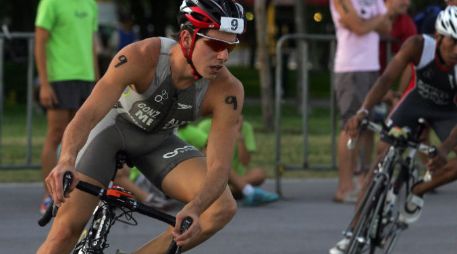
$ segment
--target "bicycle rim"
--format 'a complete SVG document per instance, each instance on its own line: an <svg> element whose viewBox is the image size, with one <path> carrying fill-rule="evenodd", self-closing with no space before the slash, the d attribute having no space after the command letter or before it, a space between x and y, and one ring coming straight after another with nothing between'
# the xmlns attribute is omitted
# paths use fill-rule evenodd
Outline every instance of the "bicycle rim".
<svg viewBox="0 0 457 254"><path fill-rule="evenodd" d="M386 240L384 247L384 254L387 254L392 253L393 250L396 244L400 234L400 230L398 229L397 229L394 231L390 233L392 234L387 237L389 238L385 238L385 242Z"/></svg>
<svg viewBox="0 0 457 254"><path fill-rule="evenodd" d="M378 205L380 198L379 196L384 186L384 175L378 175L378 179L374 180L371 184L369 190L365 196L361 206L359 210L358 214L360 214L359 219L354 228L352 237L349 244L345 254L358 254L366 252L368 249L370 239L369 234L370 229L373 224L374 220L378 215L377 211Z"/></svg>

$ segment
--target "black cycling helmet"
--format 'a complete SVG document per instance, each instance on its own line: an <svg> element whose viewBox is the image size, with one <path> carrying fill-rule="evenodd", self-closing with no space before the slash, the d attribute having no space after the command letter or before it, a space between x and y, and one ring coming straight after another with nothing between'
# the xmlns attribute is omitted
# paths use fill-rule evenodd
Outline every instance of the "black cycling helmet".
<svg viewBox="0 0 457 254"><path fill-rule="evenodd" d="M244 11L242 6L234 0L183 0L183 1L180 7L180 13L178 17L178 21L181 27L187 25L191 25L192 28L201 29L218 29L218 30L230 33L240 34L244 32L245 24Z"/></svg>
<svg viewBox="0 0 457 254"><path fill-rule="evenodd" d="M183 53L188 62L191 66L193 70L195 79L200 79L201 75L197 71L192 62L192 55L197 35L200 30L215 29L225 32L236 34L242 34L245 29L245 24L244 11L242 6L234 0L183 0L180 8L180 12L178 16L178 22L180 26L180 29L188 29L192 30L192 39L191 46L187 51L180 42L180 45Z"/></svg>

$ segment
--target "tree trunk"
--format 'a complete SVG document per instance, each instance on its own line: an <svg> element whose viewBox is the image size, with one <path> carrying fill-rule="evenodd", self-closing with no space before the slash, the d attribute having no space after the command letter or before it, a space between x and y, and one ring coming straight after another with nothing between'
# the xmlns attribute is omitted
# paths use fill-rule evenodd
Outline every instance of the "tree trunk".
<svg viewBox="0 0 457 254"><path fill-rule="evenodd" d="M257 46L257 50L258 56L257 60L259 68L260 83L261 91L261 96L262 118L265 129L272 130L273 124L273 99L272 86L271 67L270 58L268 54L267 36L266 13L266 7L267 5L265 0L255 0L255 11Z"/></svg>

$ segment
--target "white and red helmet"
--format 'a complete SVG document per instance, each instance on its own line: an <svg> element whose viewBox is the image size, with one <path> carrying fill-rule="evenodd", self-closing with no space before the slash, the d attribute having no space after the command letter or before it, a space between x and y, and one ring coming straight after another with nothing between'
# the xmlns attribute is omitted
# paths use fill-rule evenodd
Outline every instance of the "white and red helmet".
<svg viewBox="0 0 457 254"><path fill-rule="evenodd" d="M233 0L183 0L180 9L180 14L178 18L178 21L181 26L190 25L194 28L201 29L215 29L229 33L242 34L245 29L245 21L243 8L240 4Z"/></svg>

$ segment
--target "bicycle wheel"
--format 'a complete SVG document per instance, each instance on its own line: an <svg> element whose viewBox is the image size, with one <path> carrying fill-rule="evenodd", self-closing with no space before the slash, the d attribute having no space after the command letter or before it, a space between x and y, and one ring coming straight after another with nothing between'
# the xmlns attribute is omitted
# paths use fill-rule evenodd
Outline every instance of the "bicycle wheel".
<svg viewBox="0 0 457 254"><path fill-rule="evenodd" d="M115 218L115 214L112 207L101 201L95 210L91 224L87 231L87 234L77 243L75 248L72 254L103 254L104 249L108 247L107 241L107 237L110 229L114 222Z"/></svg>
<svg viewBox="0 0 457 254"><path fill-rule="evenodd" d="M386 176L383 174L376 174L368 190L356 215L359 215L356 223L353 228L353 233L346 251L345 254L359 254L368 252L372 253L375 247L369 243L373 237L371 234L377 230L376 228L378 224L380 217L379 211L381 210L384 200L385 195L384 193L386 182Z"/></svg>
<svg viewBox="0 0 457 254"><path fill-rule="evenodd" d="M383 214L383 218L381 222L379 227L378 238L378 245L382 253L386 254L391 253L399 237L401 232L407 228L407 224L403 223L399 221L400 208L405 202L408 195L409 183L408 184L409 178L406 174L402 174L407 177L397 178L394 182L390 187L389 192L394 193L390 195L395 195L395 200L387 199L385 204L385 208ZM409 170L407 169L401 169L404 170ZM398 176L400 177L403 175Z"/></svg>

